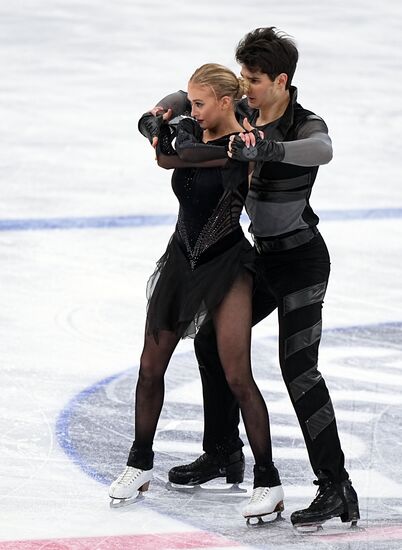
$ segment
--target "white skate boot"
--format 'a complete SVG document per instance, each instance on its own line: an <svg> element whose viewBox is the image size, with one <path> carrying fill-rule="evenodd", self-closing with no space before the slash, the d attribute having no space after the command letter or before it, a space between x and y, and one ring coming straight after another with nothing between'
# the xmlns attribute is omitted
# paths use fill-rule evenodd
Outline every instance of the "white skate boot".
<svg viewBox="0 0 402 550"><path fill-rule="evenodd" d="M253 493L248 503L242 512L243 516L247 519L247 524L250 524L250 518L258 518L258 524L264 523L262 517L270 514L277 513L276 519L281 518L281 513L284 509L283 498L284 500L284 494L282 486L281 485L273 487L260 487L253 489Z"/></svg>
<svg viewBox="0 0 402 550"><path fill-rule="evenodd" d="M128 466L124 470L109 487L109 495L112 499L111 507L112 505L118 506L121 501L127 503L140 497L142 497L142 493L148 490L150 482L153 476L153 469L149 470L144 470Z"/></svg>

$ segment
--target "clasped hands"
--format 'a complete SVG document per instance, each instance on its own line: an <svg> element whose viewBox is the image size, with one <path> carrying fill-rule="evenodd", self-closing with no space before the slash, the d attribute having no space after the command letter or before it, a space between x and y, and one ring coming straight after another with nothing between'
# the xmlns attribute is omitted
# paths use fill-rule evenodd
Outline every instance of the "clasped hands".
<svg viewBox="0 0 402 550"><path fill-rule="evenodd" d="M228 156L234 160L245 161L255 160L258 155L258 145L264 138L263 132L258 130L251 126L247 118L244 118L243 122L244 132L231 136L229 141L228 152Z"/></svg>
<svg viewBox="0 0 402 550"><path fill-rule="evenodd" d="M271 140L265 139L264 133L251 126L246 117L243 122L243 126L246 131L235 136L230 137L228 152L228 156L235 160L248 162L249 161L261 162L274 161L282 161L284 157L284 148L282 143Z"/></svg>

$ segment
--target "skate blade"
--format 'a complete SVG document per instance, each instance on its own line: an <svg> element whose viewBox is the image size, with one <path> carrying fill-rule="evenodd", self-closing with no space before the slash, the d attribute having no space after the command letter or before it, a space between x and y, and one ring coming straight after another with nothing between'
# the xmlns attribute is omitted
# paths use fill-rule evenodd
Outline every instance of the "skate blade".
<svg viewBox="0 0 402 550"><path fill-rule="evenodd" d="M247 489L240 488L237 483L230 486L220 485L215 486L211 485L207 486L198 484L190 485L185 485L175 484L169 481L165 483L165 488L170 491L174 491L186 493L200 493L204 494L208 493L213 494L242 494L247 493Z"/></svg>
<svg viewBox="0 0 402 550"><path fill-rule="evenodd" d="M311 524L307 524L297 525L294 526L294 529L297 534L304 535L309 535L318 534L323 531L323 527L321 523L320 524L314 523L316 524L312 523Z"/></svg>
<svg viewBox="0 0 402 550"><path fill-rule="evenodd" d="M270 514L255 516L251 516L246 518L246 523L247 527L253 528L265 526L274 524L279 522L286 521L282 516L280 511L275 511ZM277 516L273 517L275 513Z"/></svg>
<svg viewBox="0 0 402 550"><path fill-rule="evenodd" d="M145 498L142 492L140 492L134 497L121 499L115 498L111 498L110 504L110 508L115 509L130 506L138 503L145 499Z"/></svg>
<svg viewBox="0 0 402 550"><path fill-rule="evenodd" d="M363 527L361 527L357 524L357 520L353 520L349 525L335 523L330 520L326 520L330 523L324 522L299 525L295 525L294 528L295 532L301 535L323 536L324 537L327 535L341 535L347 537L347 535L356 532L361 532L367 530Z"/></svg>

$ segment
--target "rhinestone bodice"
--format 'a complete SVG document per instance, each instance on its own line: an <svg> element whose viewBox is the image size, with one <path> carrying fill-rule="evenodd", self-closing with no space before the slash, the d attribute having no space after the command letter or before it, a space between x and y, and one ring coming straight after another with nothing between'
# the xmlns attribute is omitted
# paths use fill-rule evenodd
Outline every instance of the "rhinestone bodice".
<svg viewBox="0 0 402 550"><path fill-rule="evenodd" d="M195 269L200 258L210 247L235 230L239 228L239 220L248 190L248 183L247 179L248 167L246 163L239 163L232 161L224 168L181 168L175 170L172 179L172 186L180 204L178 219L176 230L184 246L191 268ZM222 138L218 141L221 146L223 140L229 138Z"/></svg>

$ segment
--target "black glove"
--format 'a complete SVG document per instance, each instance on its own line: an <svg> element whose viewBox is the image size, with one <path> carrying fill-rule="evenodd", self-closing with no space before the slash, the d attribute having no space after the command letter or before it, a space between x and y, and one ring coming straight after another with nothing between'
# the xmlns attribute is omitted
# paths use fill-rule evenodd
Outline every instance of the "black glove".
<svg viewBox="0 0 402 550"><path fill-rule="evenodd" d="M152 145L153 138L158 136L161 127L164 121L162 115L155 116L148 112L141 117L138 123L138 128L141 134L145 136L150 142Z"/></svg>
<svg viewBox="0 0 402 550"><path fill-rule="evenodd" d="M158 142L156 148L157 155L161 154L169 156L176 156L177 153L172 144L172 142L176 136L176 129L169 124L165 123L161 125L158 136Z"/></svg>
<svg viewBox="0 0 402 550"><path fill-rule="evenodd" d="M254 133L256 144L247 148L240 136L236 136L232 142L231 147L232 158L239 161L272 162L279 162L283 160L285 152L283 143L261 138L259 131L254 130L250 133Z"/></svg>

